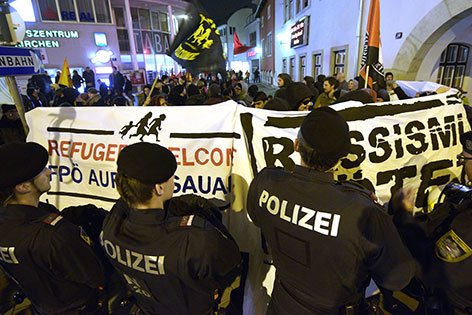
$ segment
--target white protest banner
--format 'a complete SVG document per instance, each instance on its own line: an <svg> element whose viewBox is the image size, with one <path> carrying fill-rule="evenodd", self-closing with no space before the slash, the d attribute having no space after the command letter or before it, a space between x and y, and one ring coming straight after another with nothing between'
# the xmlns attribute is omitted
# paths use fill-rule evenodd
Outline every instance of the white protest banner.
<svg viewBox="0 0 472 315"><path fill-rule="evenodd" d="M51 184L52 188L45 198L60 208L90 202L109 210L113 201L119 197L115 189L114 178L116 171L116 161L119 153L126 145L141 141L157 143L169 148L176 157L178 165L175 193L180 194L194 193L209 198L225 199L231 187L229 176L233 161L233 141L241 136L234 133L234 115L236 111L236 103L230 102L210 109L203 107L114 107L110 108L84 107L40 108L28 113L27 118L31 131L27 140L38 142L47 148L50 156L49 167L53 172ZM138 156L135 163L140 163Z"/></svg>

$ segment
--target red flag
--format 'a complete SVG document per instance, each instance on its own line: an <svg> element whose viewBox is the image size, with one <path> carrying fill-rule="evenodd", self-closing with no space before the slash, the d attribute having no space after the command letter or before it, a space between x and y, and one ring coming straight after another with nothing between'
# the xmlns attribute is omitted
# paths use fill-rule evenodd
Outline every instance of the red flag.
<svg viewBox="0 0 472 315"><path fill-rule="evenodd" d="M236 31L234 31L234 41L233 54L235 55L243 53L254 47L245 46L241 43L236 33Z"/></svg>
<svg viewBox="0 0 472 315"><path fill-rule="evenodd" d="M371 88L380 84L382 88L384 85L384 68L382 64L381 51L380 28L380 0L371 0L366 34L363 51L360 75L361 79L358 86L364 87L365 85L366 76L368 76L367 85Z"/></svg>

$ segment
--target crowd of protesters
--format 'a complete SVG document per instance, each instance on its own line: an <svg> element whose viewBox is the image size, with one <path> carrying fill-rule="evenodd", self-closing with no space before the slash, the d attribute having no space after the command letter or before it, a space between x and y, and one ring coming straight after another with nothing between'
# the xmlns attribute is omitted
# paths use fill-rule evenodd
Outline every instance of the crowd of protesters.
<svg viewBox="0 0 472 315"><path fill-rule="evenodd" d="M259 90L258 77L254 76L253 85L250 84L248 73L230 71L224 74L225 78L220 74L211 73L201 74L192 78L190 74L182 75L163 75L155 81L154 88L152 84L144 85L141 91L134 93L132 82L115 67L109 77L109 86L100 79L95 80L95 73L87 66L81 76L75 69L71 78L73 87L67 87L59 84L60 72L57 72L54 85L48 74L35 75L28 80L26 94L22 96L25 112L37 107L104 106L153 106L212 105L232 100L244 106L279 111L306 111L321 107L352 100L369 103L395 101L410 98L394 80L392 72L386 72L385 81L375 84L373 89L365 88L359 82L359 76L346 82L344 73L339 73L335 76L318 75L316 79L310 76L305 76L302 82L294 82L288 73L279 74L277 80L278 89L271 95ZM0 122L0 143L8 142L8 139L23 139L25 134L14 130L23 128L17 115L5 115ZM437 93L435 90L430 92L417 93L416 97ZM16 109L4 108L3 114ZM84 93L78 92L84 86Z"/></svg>

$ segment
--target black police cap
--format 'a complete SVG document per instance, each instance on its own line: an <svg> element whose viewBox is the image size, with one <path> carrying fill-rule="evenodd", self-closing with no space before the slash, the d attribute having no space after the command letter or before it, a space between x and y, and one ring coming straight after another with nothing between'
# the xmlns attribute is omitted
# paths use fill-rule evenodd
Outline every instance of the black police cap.
<svg viewBox="0 0 472 315"><path fill-rule="evenodd" d="M118 171L126 176L137 180L145 184L157 184L165 182L171 177L173 176L177 168L177 165L175 157L168 149L157 144L153 144L145 142L139 142L125 147L120 153L117 161Z"/></svg>
<svg viewBox="0 0 472 315"><path fill-rule="evenodd" d="M460 136L460 141L463 147L463 150L470 154L472 154L472 131L470 131L465 133Z"/></svg>
<svg viewBox="0 0 472 315"><path fill-rule="evenodd" d="M0 189L3 189L16 186L16 185L31 179L38 175L46 166L48 162L48 153L46 149L38 143L30 142L26 143L18 142L14 142L0 146Z"/></svg>
<svg viewBox="0 0 472 315"><path fill-rule="evenodd" d="M300 130L302 136L306 143L316 150L325 155L326 157L338 159L345 156L349 153L351 144L349 134L349 128L344 118L338 113L330 107L321 107L313 110L310 114L306 116L301 125Z"/></svg>

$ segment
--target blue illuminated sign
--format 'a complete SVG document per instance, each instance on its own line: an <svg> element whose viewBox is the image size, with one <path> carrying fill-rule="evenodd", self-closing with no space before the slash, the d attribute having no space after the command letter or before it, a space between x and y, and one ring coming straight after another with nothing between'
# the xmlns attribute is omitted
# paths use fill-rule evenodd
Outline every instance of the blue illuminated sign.
<svg viewBox="0 0 472 315"><path fill-rule="evenodd" d="M106 47L107 45L107 40L106 33L100 32L95 32L94 35L95 42L96 46L101 47Z"/></svg>

